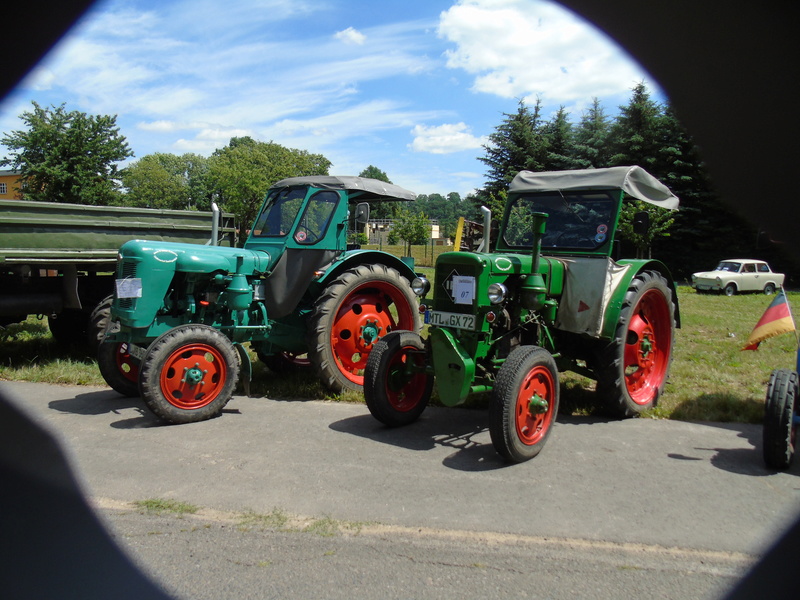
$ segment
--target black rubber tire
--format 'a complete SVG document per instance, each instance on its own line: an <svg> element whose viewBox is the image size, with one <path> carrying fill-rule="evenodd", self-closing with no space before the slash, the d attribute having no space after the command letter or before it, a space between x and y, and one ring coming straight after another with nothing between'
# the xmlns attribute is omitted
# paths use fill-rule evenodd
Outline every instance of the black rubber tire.
<svg viewBox="0 0 800 600"><path fill-rule="evenodd" d="M772 371L767 389L763 429L763 454L765 463L772 468L780 470L787 470L793 461L796 436L796 428L793 423L798 393L798 372L786 369L780 369Z"/></svg>
<svg viewBox="0 0 800 600"><path fill-rule="evenodd" d="M731 283L727 284L729 285L726 285L722 292L725 295L729 297L736 295L737 291L737 288L735 284Z"/></svg>
<svg viewBox="0 0 800 600"><path fill-rule="evenodd" d="M86 338L90 348L94 351L97 352L106 332L110 326L111 318L111 307L113 303L113 294L105 298L95 306L89 317Z"/></svg>
<svg viewBox="0 0 800 600"><path fill-rule="evenodd" d="M498 453L507 461L518 463L532 459L542 451L556 421L560 399L560 391L558 369L552 356L546 349L536 346L520 346L511 352L497 373L489 407L489 429L493 445ZM539 394L546 404L545 413L531 414L524 404L531 398L531 393Z"/></svg>
<svg viewBox="0 0 800 600"><path fill-rule="evenodd" d="M336 393L348 390L361 391L363 387L363 374L370 351L378 339L392 330L408 330L420 332L420 320L417 301L409 282L396 270L381 264L363 264L346 271L328 285L315 303L308 321L307 345L309 349L308 356L315 372L326 387ZM349 357L340 355L337 350L333 335L335 328L354 323L358 320L354 310L347 310L348 306L364 309L360 316L364 318L376 305L369 304L380 297L379 311L383 318L390 314L389 309L393 306L405 316L399 316L393 326L387 327L368 345L362 345ZM338 340L344 340L344 333L348 334L354 345L359 333L352 327L336 332ZM386 290L391 292L391 298L387 298Z"/></svg>
<svg viewBox="0 0 800 600"><path fill-rule="evenodd" d="M231 341L217 329L205 325L187 324L174 328L163 334L151 344L144 359L139 379L140 394L148 407L156 416L169 423L178 424L202 421L218 416L230 400L238 379L240 366L238 355ZM185 381L193 375L197 376L195 383Z"/></svg>
<svg viewBox="0 0 800 600"><path fill-rule="evenodd" d="M607 413L616 418L629 418L655 406L666 384L672 359L675 324L675 307L672 291L667 281L660 273L653 271L642 271L633 279L623 300L614 337L611 341L601 346L597 356L597 365L595 371L597 378L596 393ZM644 348L644 343L630 330L632 318L637 318L649 328L657 328L660 335L653 334L656 349L654 361L656 370L650 382L649 370L643 370L643 388L635 391L635 400L627 382L634 381L635 374L627 371L633 367L626 364L626 347L638 343ZM655 319L643 317L643 312L646 308L644 301L645 296L648 303L660 304L659 310L664 314Z"/></svg>
<svg viewBox="0 0 800 600"><path fill-rule="evenodd" d="M89 316L87 312L77 309L66 309L57 315L48 317L48 325L53 338L60 344L66 346L78 345L83 347L89 326Z"/></svg>
<svg viewBox="0 0 800 600"><path fill-rule="evenodd" d="M764 286L763 293L766 295L772 295L776 292L776 288L774 284L770 283L769 283Z"/></svg>
<svg viewBox="0 0 800 600"><path fill-rule="evenodd" d="M113 343L99 343L97 351L97 361L100 372L107 384L121 395L128 397L139 397L139 382L140 362L126 352L127 344Z"/></svg>
<svg viewBox="0 0 800 600"><path fill-rule="evenodd" d="M366 403L372 415L380 422L390 427L395 427L407 425L417 420L428 405L432 392L434 381L433 375L425 372L427 360L425 354L425 345L419 334L411 331L396 331L388 334L376 343L368 358L364 378L364 394ZM405 367L410 359L414 361L414 371L408 371Z"/></svg>

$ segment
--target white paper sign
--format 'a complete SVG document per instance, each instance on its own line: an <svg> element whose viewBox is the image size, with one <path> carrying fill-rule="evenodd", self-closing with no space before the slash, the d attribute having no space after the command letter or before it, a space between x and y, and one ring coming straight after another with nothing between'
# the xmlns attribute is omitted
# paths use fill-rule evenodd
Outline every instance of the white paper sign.
<svg viewBox="0 0 800 600"><path fill-rule="evenodd" d="M475 294L475 278L471 276L454 276L452 282L453 292L453 299L455 304L472 304Z"/></svg>
<svg viewBox="0 0 800 600"><path fill-rule="evenodd" d="M116 279L116 292L117 298L142 298L142 282L141 278L127 278L125 279Z"/></svg>

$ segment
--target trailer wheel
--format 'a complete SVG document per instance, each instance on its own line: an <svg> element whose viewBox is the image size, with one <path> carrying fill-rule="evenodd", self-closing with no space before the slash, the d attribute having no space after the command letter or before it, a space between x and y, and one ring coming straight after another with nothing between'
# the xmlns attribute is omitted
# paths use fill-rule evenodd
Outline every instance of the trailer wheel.
<svg viewBox="0 0 800 600"><path fill-rule="evenodd" d="M426 407L431 396L434 380L432 374L425 372L426 362L424 343L419 334L409 331L395 331L386 335L375 345L368 358L364 378L364 394L367 405L371 413L377 420L390 427L407 425L418 419Z"/></svg>
<svg viewBox="0 0 800 600"><path fill-rule="evenodd" d="M335 392L350 390L361 391L364 383L364 372L369 354L378 340L389 332L396 330L420 331L420 322L416 300L409 283L397 270L381 264L364 264L348 270L328 285L316 302L308 323L308 355L316 372L325 386Z"/></svg>
<svg viewBox="0 0 800 600"><path fill-rule="evenodd" d="M675 309L669 284L661 274L653 271L643 271L633 279L623 301L614 339L600 350L597 374L597 394L603 401L606 408L615 416L623 418L633 416L655 406L665 386L672 356L675 322L674 317Z"/></svg>
<svg viewBox="0 0 800 600"><path fill-rule="evenodd" d="M527 461L539 454L547 440L557 417L560 395L558 371L552 355L545 349L535 346L521 346L512 351L498 372L492 394L489 413L489 428L492 442L497 452L507 460L516 463Z"/></svg>
<svg viewBox="0 0 800 600"><path fill-rule="evenodd" d="M77 309L66 309L56 315L48 317L48 323L49 329L54 339L60 344L64 346L70 346L76 344L83 346L86 337L89 324L89 317L87 312Z"/></svg>
<svg viewBox="0 0 800 600"><path fill-rule="evenodd" d="M216 329L204 325L188 324L179 326L164 333L152 343L143 361L140 378L140 391L145 402L152 412L165 421L178 424L202 421L219 415L230 399L237 381L239 372L239 360L232 342Z"/></svg>
<svg viewBox="0 0 800 600"><path fill-rule="evenodd" d="M121 395L128 397L139 397L139 382L140 362L128 352L128 343L108 343L100 343L97 350L97 361L100 372L107 384Z"/></svg>
<svg viewBox="0 0 800 600"><path fill-rule="evenodd" d="M793 423L798 393L798 373L787 369L779 369L772 372L767 389L763 429L763 454L765 462L771 468L782 470L788 469L793 459L796 437L796 428Z"/></svg>

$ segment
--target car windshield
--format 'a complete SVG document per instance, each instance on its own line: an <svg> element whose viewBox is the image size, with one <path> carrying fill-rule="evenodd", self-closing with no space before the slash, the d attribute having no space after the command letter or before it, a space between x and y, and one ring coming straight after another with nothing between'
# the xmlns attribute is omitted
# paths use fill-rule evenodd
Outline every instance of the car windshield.
<svg viewBox="0 0 800 600"><path fill-rule="evenodd" d="M738 273L741 267L741 263L728 261L722 261L715 269L715 271L724 271Z"/></svg>
<svg viewBox="0 0 800 600"><path fill-rule="evenodd" d="M561 249L594 250L608 242L616 221L617 202L606 192L599 192L570 193L566 195L556 192L520 196L512 200L508 215L508 220L503 239L509 246L530 249L533 240L532 225L532 213L539 212L549 214L542 242L543 249Z"/></svg>

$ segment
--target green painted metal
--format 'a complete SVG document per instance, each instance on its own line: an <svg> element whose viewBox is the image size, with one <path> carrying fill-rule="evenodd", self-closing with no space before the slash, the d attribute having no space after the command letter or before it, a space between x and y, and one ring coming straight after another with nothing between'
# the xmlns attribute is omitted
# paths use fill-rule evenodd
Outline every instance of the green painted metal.
<svg viewBox="0 0 800 600"><path fill-rule="evenodd" d="M463 344L459 343L452 332L446 329L438 327L431 330L432 361L440 399L445 406L453 406L463 403L469 395L475 375L475 362L466 350Z"/></svg>

